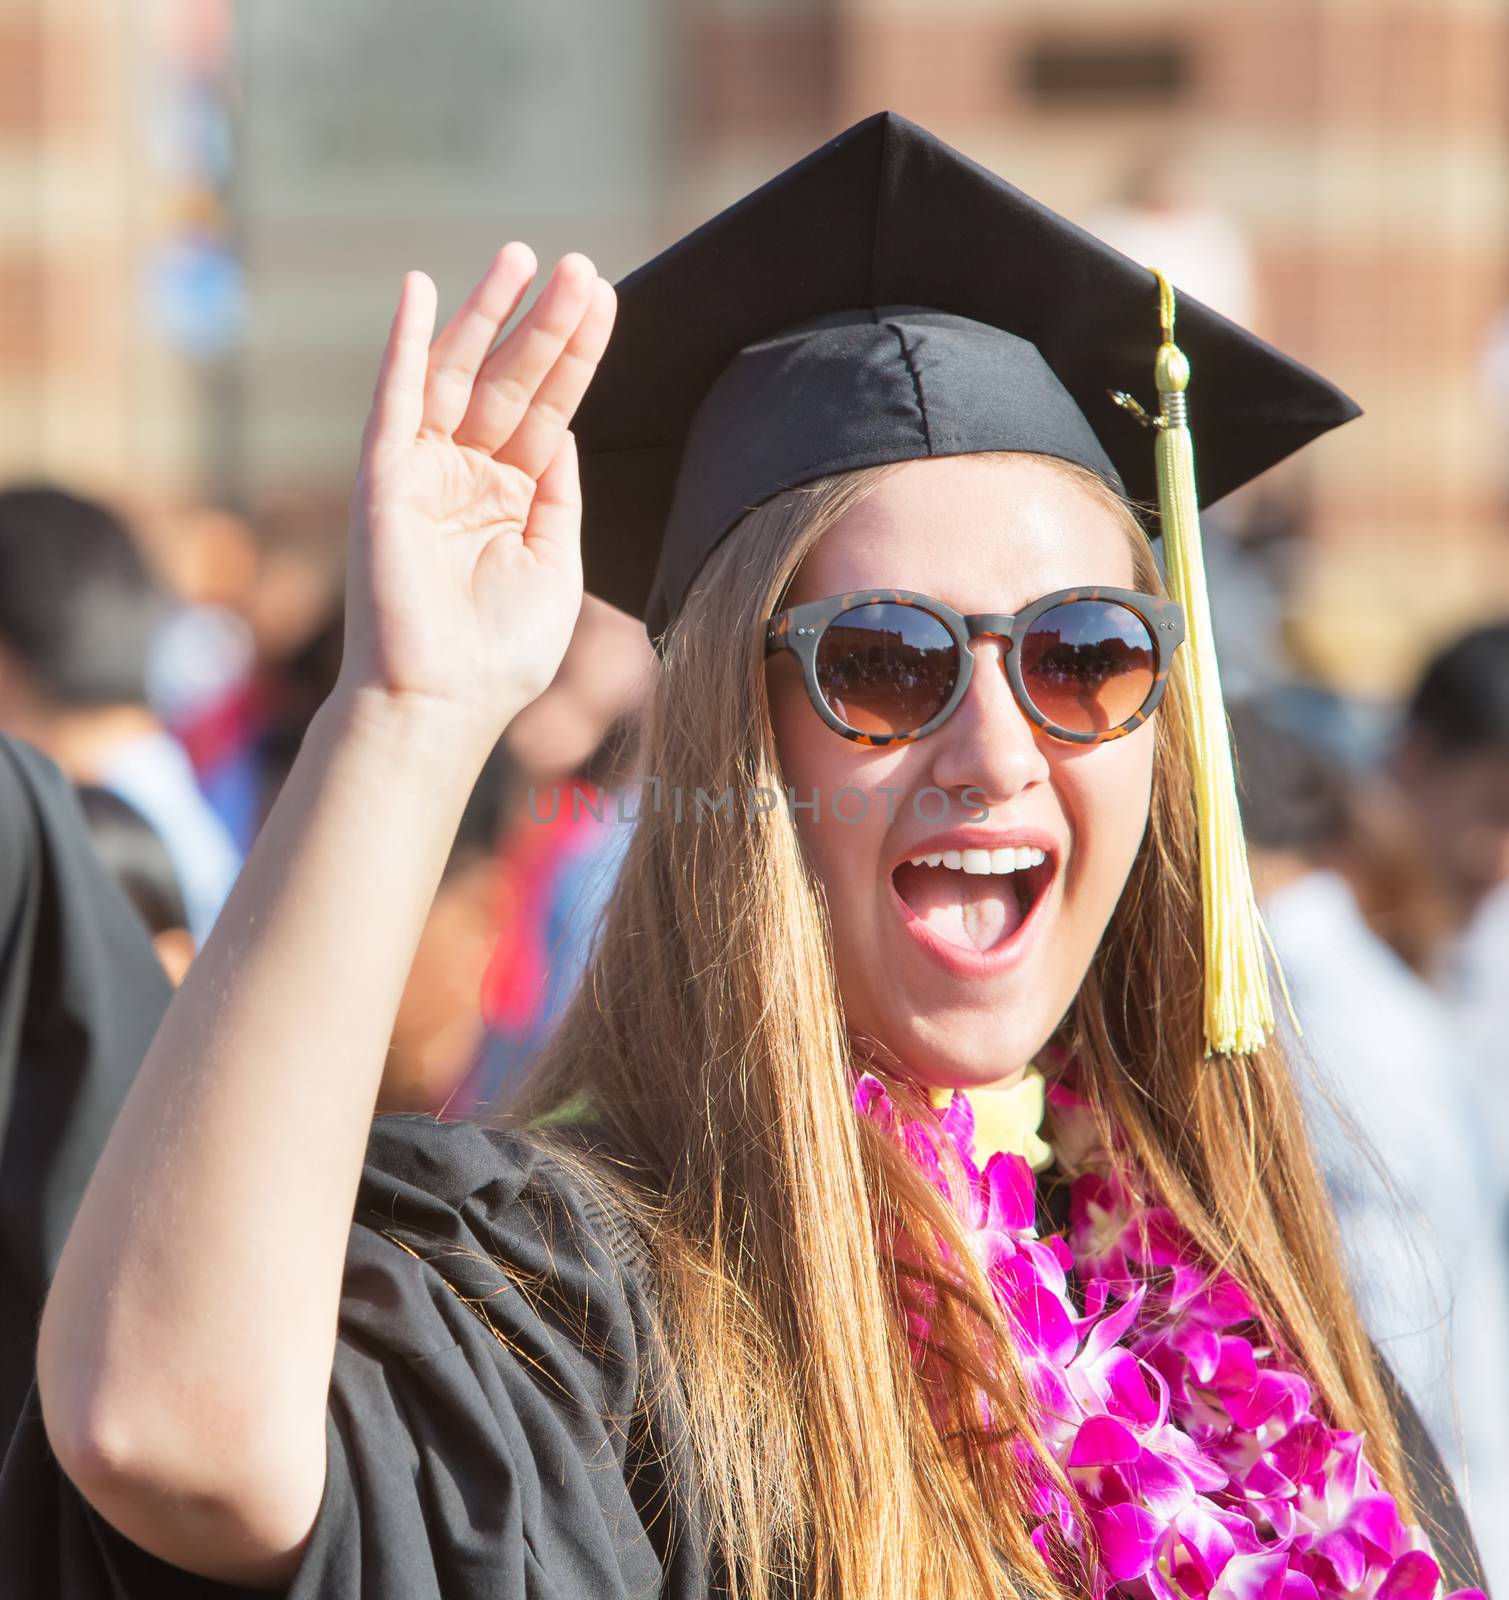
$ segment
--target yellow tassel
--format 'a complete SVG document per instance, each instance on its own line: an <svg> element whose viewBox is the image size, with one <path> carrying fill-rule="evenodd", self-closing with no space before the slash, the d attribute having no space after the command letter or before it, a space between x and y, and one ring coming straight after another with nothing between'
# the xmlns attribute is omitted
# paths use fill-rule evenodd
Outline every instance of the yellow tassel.
<svg viewBox="0 0 1509 1600"><path fill-rule="evenodd" d="M1187 410L1188 360L1174 342L1174 293L1165 276L1157 272L1163 340L1155 364L1160 405L1156 434L1158 491L1168 588L1186 614L1186 641L1181 656L1189 710L1197 805L1205 952L1205 1032L1207 1055L1258 1051L1275 1025L1264 954L1275 954L1255 899L1237 800L1230 737L1215 652L1202 549L1192 443Z"/></svg>

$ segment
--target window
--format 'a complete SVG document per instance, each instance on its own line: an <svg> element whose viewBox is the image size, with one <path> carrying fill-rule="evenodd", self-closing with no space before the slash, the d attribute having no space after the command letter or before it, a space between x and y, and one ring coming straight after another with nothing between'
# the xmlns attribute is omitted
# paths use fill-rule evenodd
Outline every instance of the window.
<svg viewBox="0 0 1509 1600"><path fill-rule="evenodd" d="M1015 59L1025 92L1042 107L1109 101L1154 105L1174 102L1184 97L1192 86L1193 72L1187 49L1182 42L1158 39L1115 42L1039 41Z"/></svg>

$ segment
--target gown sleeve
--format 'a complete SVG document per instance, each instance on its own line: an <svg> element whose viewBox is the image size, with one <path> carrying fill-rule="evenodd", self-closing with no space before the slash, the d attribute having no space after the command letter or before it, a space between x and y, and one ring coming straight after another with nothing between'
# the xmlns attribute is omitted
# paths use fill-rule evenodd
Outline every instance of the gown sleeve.
<svg viewBox="0 0 1509 1600"><path fill-rule="evenodd" d="M327 1473L323 1501L287 1600L617 1600L653 1596L698 1600L709 1588L684 1440L660 1365L651 1304L625 1229L527 1137L405 1115L376 1122L349 1248L327 1422ZM0 1478L0 1593L79 1600L230 1600L243 1592L183 1574L138 1550L95 1514L50 1457L33 1392Z"/></svg>
<svg viewBox="0 0 1509 1600"><path fill-rule="evenodd" d="M141 920L96 855L72 787L49 759L17 740L0 734L0 1285L0 1451L4 1448L31 1383L36 1328L43 1297L90 1174L172 992Z"/></svg>

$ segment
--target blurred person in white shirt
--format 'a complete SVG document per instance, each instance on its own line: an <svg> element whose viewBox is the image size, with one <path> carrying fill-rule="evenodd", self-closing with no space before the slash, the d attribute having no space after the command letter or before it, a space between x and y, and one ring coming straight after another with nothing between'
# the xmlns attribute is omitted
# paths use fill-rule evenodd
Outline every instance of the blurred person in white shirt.
<svg viewBox="0 0 1509 1600"><path fill-rule="evenodd" d="M1419 955L1410 921L1434 922L1439 902L1426 871L1431 840L1422 839L1403 800L1382 775L1364 778L1248 703L1231 710L1253 877L1303 1036L1296 1040L1288 1017L1279 1017L1309 1112L1318 1159L1335 1207L1354 1292L1369 1332L1409 1393L1472 1511L1491 1591L1509 1593L1509 1530L1499 1512L1509 1501L1509 1262L1501 1245L1505 1187L1484 1111L1484 1082L1460 1018L1410 962Z"/></svg>

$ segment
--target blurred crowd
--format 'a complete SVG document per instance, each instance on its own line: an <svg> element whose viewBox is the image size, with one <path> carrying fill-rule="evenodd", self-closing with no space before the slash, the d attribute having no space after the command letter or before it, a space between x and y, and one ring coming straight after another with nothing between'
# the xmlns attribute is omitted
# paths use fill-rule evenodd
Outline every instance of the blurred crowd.
<svg viewBox="0 0 1509 1600"><path fill-rule="evenodd" d="M48 755L76 787L93 843L147 926L168 976L177 982L211 926L293 762L308 722L335 685L341 659L342 623L339 577L325 560L260 550L249 529L226 515L207 519L195 594L175 590L151 564L138 538L112 510L49 485L0 490L0 729ZM415 962L395 1029L380 1109L468 1111L494 1097L525 1057L584 958L592 908L607 892L621 838L595 794L632 755L633 715L648 684L652 652L640 624L588 597L570 653L545 696L516 720L488 763L467 809Z"/></svg>

